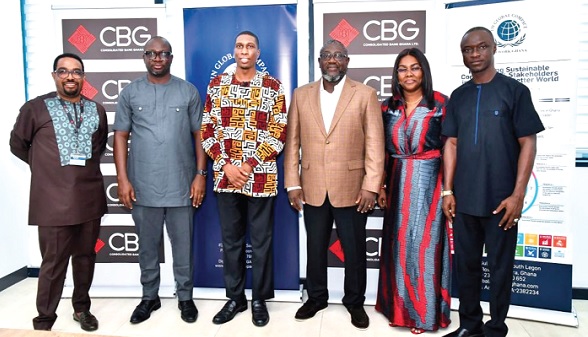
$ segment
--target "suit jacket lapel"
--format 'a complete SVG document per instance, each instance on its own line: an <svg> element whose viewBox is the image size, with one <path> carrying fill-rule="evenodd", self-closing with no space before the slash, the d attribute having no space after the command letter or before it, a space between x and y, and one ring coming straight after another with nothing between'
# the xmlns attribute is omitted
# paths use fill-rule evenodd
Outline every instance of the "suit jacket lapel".
<svg viewBox="0 0 588 337"><path fill-rule="evenodd" d="M323 136L327 137L327 131L325 127L323 116L321 111L320 98L320 90L321 80L319 80L310 88L309 95L311 113L316 122L320 127L321 133L322 131Z"/></svg>
<svg viewBox="0 0 588 337"><path fill-rule="evenodd" d="M335 128L338 122L344 113L352 98L355 92L355 87L346 76L346 79L338 102L333 119L331 123L330 129L328 132L329 135L334 128Z"/></svg>

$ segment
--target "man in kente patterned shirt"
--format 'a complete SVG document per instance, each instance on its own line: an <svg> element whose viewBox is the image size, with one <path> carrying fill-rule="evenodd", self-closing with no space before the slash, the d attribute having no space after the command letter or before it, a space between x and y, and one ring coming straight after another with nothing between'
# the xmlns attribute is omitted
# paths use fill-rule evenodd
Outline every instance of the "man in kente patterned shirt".
<svg viewBox="0 0 588 337"><path fill-rule="evenodd" d="M202 146L214 162L214 189L217 197L223 244L224 276L226 295L229 299L222 309L214 316L213 323L222 324L232 320L237 313L247 310L247 300L244 293L246 268L245 240L246 226L250 224L249 235L252 247L252 321L255 326L264 326L270 321L265 301L274 297L272 237L273 231L273 207L278 185L277 180L278 176L276 158L283 148L286 137L287 116L283 86L280 81L267 74L256 70L255 65L260 54L258 38L253 32L243 31L237 35L234 50L234 55L237 67L234 73L224 73L212 79L208 87L202 123Z"/></svg>

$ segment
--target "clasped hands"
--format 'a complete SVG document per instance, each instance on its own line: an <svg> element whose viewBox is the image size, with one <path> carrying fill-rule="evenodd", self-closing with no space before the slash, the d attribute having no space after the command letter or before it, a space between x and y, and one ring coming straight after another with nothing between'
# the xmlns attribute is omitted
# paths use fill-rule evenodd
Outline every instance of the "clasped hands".
<svg viewBox="0 0 588 337"><path fill-rule="evenodd" d="M253 169L248 162L244 162L241 167L228 163L223 166L222 169L224 171L225 175L231 184L235 187L241 189L245 185L248 180L250 175L253 171Z"/></svg>

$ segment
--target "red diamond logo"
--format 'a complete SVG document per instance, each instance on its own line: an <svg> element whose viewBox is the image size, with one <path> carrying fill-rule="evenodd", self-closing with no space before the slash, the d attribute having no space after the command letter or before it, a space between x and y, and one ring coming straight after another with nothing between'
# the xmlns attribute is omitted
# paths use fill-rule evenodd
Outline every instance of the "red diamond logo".
<svg viewBox="0 0 588 337"><path fill-rule="evenodd" d="M93 35L81 25L80 25L69 38L68 41L82 53L85 53L94 42L96 39L94 35Z"/></svg>
<svg viewBox="0 0 588 337"><path fill-rule="evenodd" d="M342 262L344 262L344 255L343 250L341 245L340 240L336 240L329 248L329 250Z"/></svg>
<svg viewBox="0 0 588 337"><path fill-rule="evenodd" d="M339 41L346 47L359 35L359 32L344 19L342 19L336 27L331 31L329 35L330 37Z"/></svg>
<svg viewBox="0 0 588 337"><path fill-rule="evenodd" d="M103 241L100 239L98 239L95 246L95 252L98 253L105 245L104 241Z"/></svg>
<svg viewBox="0 0 588 337"><path fill-rule="evenodd" d="M87 81L85 81L83 86L82 89L82 95L90 99L92 99L97 95L98 91L98 90Z"/></svg>

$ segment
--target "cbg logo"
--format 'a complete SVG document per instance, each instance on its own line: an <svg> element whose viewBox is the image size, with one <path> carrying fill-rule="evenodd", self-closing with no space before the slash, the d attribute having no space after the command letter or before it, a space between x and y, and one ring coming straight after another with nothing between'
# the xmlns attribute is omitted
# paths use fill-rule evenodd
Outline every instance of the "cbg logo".
<svg viewBox="0 0 588 337"><path fill-rule="evenodd" d="M363 28L363 34L366 39L372 41L395 41L399 35L404 40L409 41L415 39L418 35L420 30L417 26L417 21L410 19L405 19L399 23L395 20L371 20L366 23ZM376 34L370 34L370 26L376 26ZM372 32L375 29L371 29Z"/></svg>
<svg viewBox="0 0 588 337"><path fill-rule="evenodd" d="M126 208L120 201L118 197L118 185L116 176L110 176L104 175L104 183L107 200L108 214L129 214L131 213L130 209Z"/></svg>
<svg viewBox="0 0 588 337"><path fill-rule="evenodd" d="M138 263L138 259L140 243L138 235L135 232L135 226L102 226L98 242L102 242L101 247L97 252L96 262L103 263ZM159 263L165 263L165 258L163 240L158 250L159 252Z"/></svg>
<svg viewBox="0 0 588 337"><path fill-rule="evenodd" d="M108 242L109 246L113 251L118 252L126 251L127 252L138 252L139 248L139 239L137 234L128 232L124 233L117 232L109 236Z"/></svg>
<svg viewBox="0 0 588 337"><path fill-rule="evenodd" d="M381 253L382 239L382 230L374 230L366 229L366 264L368 269L379 269L379 262ZM345 259L342 246L337 235L336 229L332 229L329 247L328 262L328 267L343 267Z"/></svg>
<svg viewBox="0 0 588 337"><path fill-rule="evenodd" d="M116 107L118 103L118 99L122 90L130 83L134 80L146 74L143 72L88 72L86 75L86 82L85 87L88 82L94 84L97 89L95 94L92 99L104 106L107 111L116 111Z"/></svg>
<svg viewBox="0 0 588 337"><path fill-rule="evenodd" d="M426 53L425 43L426 11L405 11L403 12L376 12L354 13L332 13L324 14L323 40L334 39L338 40L346 46L350 54L396 54L408 47L417 47Z"/></svg>
<svg viewBox="0 0 588 337"><path fill-rule="evenodd" d="M120 18L114 19L66 19L62 20L62 33L64 52L80 53L84 54L84 59L141 59L145 44L153 36L157 35L157 18Z"/></svg>
<svg viewBox="0 0 588 337"><path fill-rule="evenodd" d="M151 39L151 35L148 28L144 26L131 27L127 26L107 26L102 29L100 33L100 40L104 46L111 47L127 47L133 44L137 46L144 46L149 39Z"/></svg>
<svg viewBox="0 0 588 337"><path fill-rule="evenodd" d="M349 76L352 78L362 82L367 85L375 89L379 101L383 101L387 98L392 96L392 74L391 76L389 68L349 68L348 71Z"/></svg>

